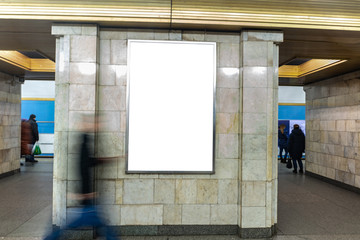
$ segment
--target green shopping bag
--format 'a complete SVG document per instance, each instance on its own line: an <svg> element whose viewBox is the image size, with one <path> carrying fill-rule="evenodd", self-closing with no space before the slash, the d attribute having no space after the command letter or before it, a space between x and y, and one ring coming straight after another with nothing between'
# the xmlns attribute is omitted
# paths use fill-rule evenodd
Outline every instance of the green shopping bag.
<svg viewBox="0 0 360 240"><path fill-rule="evenodd" d="M32 152L33 155L40 155L41 154L41 150L39 146L38 142L36 142L33 147Z"/></svg>

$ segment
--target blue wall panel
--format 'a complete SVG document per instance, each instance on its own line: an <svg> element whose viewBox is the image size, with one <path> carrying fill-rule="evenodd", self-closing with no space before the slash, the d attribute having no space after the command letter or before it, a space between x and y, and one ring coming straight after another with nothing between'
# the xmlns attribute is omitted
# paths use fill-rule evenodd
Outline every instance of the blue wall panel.
<svg viewBox="0 0 360 240"><path fill-rule="evenodd" d="M50 101L30 100L22 100L21 109L21 118L24 119L28 119L31 114L35 114L36 116L36 120L38 121L39 133L54 133L54 101ZM47 122L42 122L42 121L46 121Z"/></svg>
<svg viewBox="0 0 360 240"><path fill-rule="evenodd" d="M278 119L281 120L305 120L305 106L293 105L279 105L278 110Z"/></svg>

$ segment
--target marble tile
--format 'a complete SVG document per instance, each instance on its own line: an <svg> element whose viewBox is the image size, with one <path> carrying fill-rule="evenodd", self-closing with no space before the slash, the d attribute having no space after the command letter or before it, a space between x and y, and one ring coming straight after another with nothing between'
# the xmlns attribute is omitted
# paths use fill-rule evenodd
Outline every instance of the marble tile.
<svg viewBox="0 0 360 240"><path fill-rule="evenodd" d="M210 224L215 225L233 225L237 224L238 220L237 218L238 216L238 208L240 208L236 205L211 205L211 217Z"/></svg>
<svg viewBox="0 0 360 240"><path fill-rule="evenodd" d="M238 153L238 143L239 138L238 134L218 134L218 140L219 138L218 146L218 150L216 154L217 157L223 159L227 159L227 158L231 159L235 159L238 158L239 154Z"/></svg>
<svg viewBox="0 0 360 240"><path fill-rule="evenodd" d="M182 206L180 205L164 205L164 209L163 210L164 212L163 223L167 225L180 225L182 221Z"/></svg>
<svg viewBox="0 0 360 240"><path fill-rule="evenodd" d="M163 223L163 218L162 220L163 212L163 206L159 205L122 205L121 208L121 225L162 225Z"/></svg>
<svg viewBox="0 0 360 240"><path fill-rule="evenodd" d="M238 204L239 188L239 184L237 180L219 180L218 183L218 191L219 189L218 198L218 204L224 205L229 204Z"/></svg>
<svg viewBox="0 0 360 240"><path fill-rule="evenodd" d="M206 179L208 180L198 180L197 183L197 203L200 204L216 204L218 199L218 195L217 197L218 191L218 181L216 180L210 180Z"/></svg>
<svg viewBox="0 0 360 240"><path fill-rule="evenodd" d="M127 38L131 40L132 39L149 40L153 40L155 39L155 35L154 31L151 30L147 31L142 30L140 31L128 31L127 34Z"/></svg>
<svg viewBox="0 0 360 240"><path fill-rule="evenodd" d="M267 67L268 65L267 52L268 54L268 44L267 42L249 41L250 42L245 41L244 43L243 41L243 66L256 67L254 66L261 67Z"/></svg>
<svg viewBox="0 0 360 240"><path fill-rule="evenodd" d="M268 72L273 68L254 66L256 67L243 67L243 87L246 88L250 88L267 87L268 85L268 81L271 79L268 79Z"/></svg>
<svg viewBox="0 0 360 240"><path fill-rule="evenodd" d="M95 109L95 102L96 96L95 98L96 93L95 89L95 85L70 85L69 90L69 110L71 110L94 111Z"/></svg>
<svg viewBox="0 0 360 240"><path fill-rule="evenodd" d="M265 223L266 213L266 208L264 207L242 207L241 226L244 228L262 228L266 227Z"/></svg>
<svg viewBox="0 0 360 240"><path fill-rule="evenodd" d="M78 62L95 63L97 59L96 52L97 54L97 37L95 36L79 36L75 35L70 37L70 58L71 62Z"/></svg>
<svg viewBox="0 0 360 240"><path fill-rule="evenodd" d="M184 31L182 35L182 40L185 41L204 41L205 39L205 33L203 32L188 32Z"/></svg>
<svg viewBox="0 0 360 240"><path fill-rule="evenodd" d="M266 88L262 88L258 87L260 88L244 88L243 95L243 99L247 99L246 104L243 104L243 112L250 113L266 113L267 111L267 103L269 102L267 98L268 94L268 89Z"/></svg>
<svg viewBox="0 0 360 240"><path fill-rule="evenodd" d="M210 224L210 205L183 205L182 208L182 224L186 225L190 225L195 224L193 225L202 224Z"/></svg>
<svg viewBox="0 0 360 240"><path fill-rule="evenodd" d="M238 68L227 68L223 67L225 68L218 68L216 74L217 72L217 81L216 86L219 88L239 88L240 86L240 81L239 83L240 77L240 69Z"/></svg>
<svg viewBox="0 0 360 240"><path fill-rule="evenodd" d="M125 65L117 65L116 68L116 85L119 86L126 86L127 84L127 66Z"/></svg>
<svg viewBox="0 0 360 240"><path fill-rule="evenodd" d="M115 204L115 195L116 197L115 190L115 180L98 180L96 181L97 187L98 199L98 203L101 205L111 205Z"/></svg>
<svg viewBox="0 0 360 240"><path fill-rule="evenodd" d="M121 112L119 111L101 111L100 114L100 122L99 131L104 132L120 132L121 128L121 120L122 122L121 116Z"/></svg>
<svg viewBox="0 0 360 240"><path fill-rule="evenodd" d="M69 82L72 84L77 84L94 85L96 82L96 63L70 63Z"/></svg>
<svg viewBox="0 0 360 240"><path fill-rule="evenodd" d="M239 44L240 42L240 34L232 33L225 34L227 33L225 33L223 34L207 32L205 36L205 41L216 42L231 43L235 43Z"/></svg>
<svg viewBox="0 0 360 240"><path fill-rule="evenodd" d="M267 162L264 160L249 160L245 159L243 160L242 171L242 177L244 181L266 181L267 177L267 170L271 170L267 168Z"/></svg>
<svg viewBox="0 0 360 240"><path fill-rule="evenodd" d="M125 179L124 182L123 203L126 204L153 204L154 202L154 180L152 179Z"/></svg>
<svg viewBox="0 0 360 240"><path fill-rule="evenodd" d="M126 40L127 38L127 32L125 31L117 31L111 30L113 31L107 31L101 30L100 33L100 39L105 40Z"/></svg>
<svg viewBox="0 0 360 240"><path fill-rule="evenodd" d="M155 182L154 203L173 204L175 203L175 180L156 179Z"/></svg>
<svg viewBox="0 0 360 240"><path fill-rule="evenodd" d="M110 56L110 64L125 65L127 64L127 41L125 40L111 40L110 47L111 47Z"/></svg>
<svg viewBox="0 0 360 240"><path fill-rule="evenodd" d="M60 24L56 24L56 23L52 25L51 32L52 35L56 35L60 36L65 35L81 35L82 31L82 26L80 25L74 25Z"/></svg>
<svg viewBox="0 0 360 240"><path fill-rule="evenodd" d="M121 223L121 206L119 205L101 205L100 208L100 212L101 216L104 220L107 225L114 226L119 226Z"/></svg>
<svg viewBox="0 0 360 240"><path fill-rule="evenodd" d="M100 64L105 64L109 65L110 64L111 50L110 40L100 40Z"/></svg>
<svg viewBox="0 0 360 240"><path fill-rule="evenodd" d="M240 94L239 89L217 88L217 100L216 104L217 112L228 113L237 113L239 112L240 98Z"/></svg>
<svg viewBox="0 0 360 240"><path fill-rule="evenodd" d="M267 117L266 113L243 113L243 128L242 130L243 134L259 134L261 135L266 133L267 131Z"/></svg>
<svg viewBox="0 0 360 240"><path fill-rule="evenodd" d="M242 207L264 207L266 202L266 182L264 181L245 181L243 182L242 183Z"/></svg>
<svg viewBox="0 0 360 240"><path fill-rule="evenodd" d="M116 70L117 66L115 65L100 65L100 71L99 84L105 86L103 85L114 86L116 83Z"/></svg>
<svg viewBox="0 0 360 240"><path fill-rule="evenodd" d="M239 176L238 169L238 159L216 159L215 162L215 174L211 176L211 178L218 179L238 179L238 174Z"/></svg>
<svg viewBox="0 0 360 240"><path fill-rule="evenodd" d="M243 149L242 155L244 159L259 160L265 160L266 158L267 150L265 146L267 146L267 139L265 135L249 134L244 134L243 137L242 141Z"/></svg>
<svg viewBox="0 0 360 240"><path fill-rule="evenodd" d="M196 195L197 189L197 185L196 180L195 180L180 179L176 180L176 203L185 204L192 204L196 203L196 201L197 193Z"/></svg>
<svg viewBox="0 0 360 240"><path fill-rule="evenodd" d="M221 67L228 67L239 68L240 66L239 61L240 63L240 48L239 44L227 43L220 43L218 44L219 48L219 55L218 60L219 58L218 66Z"/></svg>
<svg viewBox="0 0 360 240"><path fill-rule="evenodd" d="M278 43L283 42L283 33L279 31L268 31L258 30L260 31L254 30L246 30L248 31L243 31L241 36L243 41L269 41Z"/></svg>
<svg viewBox="0 0 360 240"><path fill-rule="evenodd" d="M126 87L120 86L100 86L99 89L99 96L100 100L99 105L100 110L111 110L116 111L114 110L122 111L126 110Z"/></svg>
<svg viewBox="0 0 360 240"><path fill-rule="evenodd" d="M239 133L239 114L237 113L217 113L216 116L216 133L220 134L235 133Z"/></svg>
<svg viewBox="0 0 360 240"><path fill-rule="evenodd" d="M123 204L123 193L124 185L124 181L122 180L117 179L115 182L115 204L119 205Z"/></svg>
<svg viewBox="0 0 360 240"><path fill-rule="evenodd" d="M117 132L108 132L101 134L101 141L98 142L98 146L97 152L98 150L98 155L104 157L124 157L125 151L125 136L123 133Z"/></svg>

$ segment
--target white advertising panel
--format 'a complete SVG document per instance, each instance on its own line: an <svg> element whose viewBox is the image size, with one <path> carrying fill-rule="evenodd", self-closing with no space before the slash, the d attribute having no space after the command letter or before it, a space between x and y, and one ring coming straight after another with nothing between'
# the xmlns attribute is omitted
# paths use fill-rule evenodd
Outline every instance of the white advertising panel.
<svg viewBox="0 0 360 240"><path fill-rule="evenodd" d="M126 144L127 160L127 173L152 172L191 172L210 173L214 171L214 146L215 100L216 64L216 43L190 42L128 40L128 61L127 118L127 140Z"/></svg>

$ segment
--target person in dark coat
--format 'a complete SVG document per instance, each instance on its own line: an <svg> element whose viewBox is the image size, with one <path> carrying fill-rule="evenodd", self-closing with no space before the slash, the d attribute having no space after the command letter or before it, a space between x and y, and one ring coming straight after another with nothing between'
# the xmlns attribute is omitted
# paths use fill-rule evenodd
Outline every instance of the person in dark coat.
<svg viewBox="0 0 360 240"><path fill-rule="evenodd" d="M279 153L281 161L281 163L286 163L287 161L288 150L287 147L288 147L287 145L288 139L287 135L285 131L286 126L283 124L282 123L279 127L278 136L278 145L280 149L280 153ZM285 149L285 154L283 158L283 152Z"/></svg>
<svg viewBox="0 0 360 240"><path fill-rule="evenodd" d="M294 124L294 128L291 133L289 137L288 145L288 149L291 157L292 157L294 168L293 173L297 173L297 161L298 163L300 168L299 173L303 173L303 165L301 160L302 154L305 150L305 136L298 124Z"/></svg>
<svg viewBox="0 0 360 240"><path fill-rule="evenodd" d="M31 154L31 150L33 147L33 146L39 139L38 125L36 122L36 115L32 114L31 114L28 121L27 122L30 126L30 145L29 143L30 151L30 155L27 155L27 157L25 157L25 161L30 162L38 162L37 159L36 161L33 154Z"/></svg>

